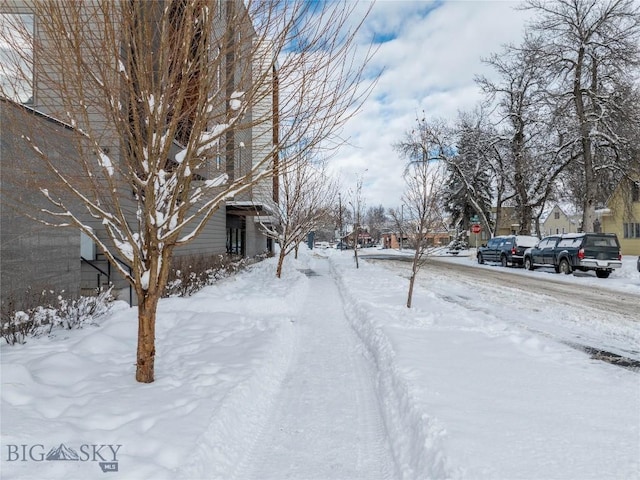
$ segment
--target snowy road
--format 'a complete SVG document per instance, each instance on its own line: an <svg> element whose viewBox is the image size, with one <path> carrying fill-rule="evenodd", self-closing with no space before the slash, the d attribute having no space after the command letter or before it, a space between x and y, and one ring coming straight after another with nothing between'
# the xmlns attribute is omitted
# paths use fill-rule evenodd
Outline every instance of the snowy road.
<svg viewBox="0 0 640 480"><path fill-rule="evenodd" d="M341 296L334 279L330 275L327 260L317 259L308 273L311 283L304 307L304 316L297 320L298 333L296 349L271 415L234 476L238 479L376 479L395 478L395 468L375 389L375 373L368 359L364 356L361 342L345 319Z"/></svg>

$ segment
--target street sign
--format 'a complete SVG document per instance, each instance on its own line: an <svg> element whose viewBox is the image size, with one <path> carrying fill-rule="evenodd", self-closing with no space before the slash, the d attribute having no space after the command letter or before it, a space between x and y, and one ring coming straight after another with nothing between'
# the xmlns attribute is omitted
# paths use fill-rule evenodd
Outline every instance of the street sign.
<svg viewBox="0 0 640 480"><path fill-rule="evenodd" d="M477 224L475 224L471 226L471 232L475 234L477 234L481 232L481 225Z"/></svg>

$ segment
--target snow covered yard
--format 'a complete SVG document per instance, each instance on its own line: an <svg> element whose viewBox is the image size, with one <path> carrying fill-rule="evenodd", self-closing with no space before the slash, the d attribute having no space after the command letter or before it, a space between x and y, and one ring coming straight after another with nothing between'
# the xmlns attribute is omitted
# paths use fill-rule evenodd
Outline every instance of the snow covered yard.
<svg viewBox="0 0 640 480"><path fill-rule="evenodd" d="M145 386L134 381L136 313L125 306L83 330L60 331L52 338L31 339L26 345L2 346L2 479L84 479L88 478L157 479L242 479L245 471L258 478L256 458L269 463L272 478L295 478L312 452L354 441L342 412L355 415L324 390L307 383L317 377L342 378L352 369L330 363L334 357L357 366L360 377L375 376L371 393L367 382L345 381L360 404L380 412L394 478L519 479L618 479L640 477L640 373L593 360L586 354L528 328L556 311L565 316L561 306L525 309L503 305L493 309L480 294L446 277L420 276L411 311L404 307L408 281L401 273L363 261L356 270L351 252L301 250L301 260L286 259L283 279L275 280L275 259L269 259L188 299L163 299L158 316L156 382ZM313 466L316 478L351 479L359 469L345 463L355 451L365 466L367 451L344 448L336 464ZM339 342L318 335L308 320L321 318L325 308L336 322L342 309L357 335L340 334ZM631 349L640 345L640 326L631 319L620 328ZM281 404L283 399L293 400L299 392L295 411ZM372 432L379 432L373 419L359 420ZM303 275L315 271L336 283L338 292L323 277ZM118 472L103 473L116 459ZM335 343L323 356L322 342ZM326 425L331 438L317 437ZM341 331L334 321L325 333ZM619 287L638 281L632 274ZM58 457L61 461L44 460L49 452ZM577 276L566 281L591 281ZM342 357L332 354L339 345Z"/></svg>
<svg viewBox="0 0 640 480"><path fill-rule="evenodd" d="M273 281L275 268L272 260L255 265L247 272L207 288L190 298L174 298L161 301L157 325L157 380L148 386L134 381L137 318L135 311L124 306L100 321L100 327L88 326L81 330L59 331L51 338L30 339L26 345L2 346L2 479L62 479L113 478L142 479L210 478L219 472L222 478L244 453L243 447L268 412L272 396L277 392L289 360L292 343L292 321L298 315L299 299L305 299L308 279L292 267L280 282ZM46 461L47 454L62 444L77 454L79 461ZM115 459L119 472L103 474L101 462L107 469Z"/></svg>

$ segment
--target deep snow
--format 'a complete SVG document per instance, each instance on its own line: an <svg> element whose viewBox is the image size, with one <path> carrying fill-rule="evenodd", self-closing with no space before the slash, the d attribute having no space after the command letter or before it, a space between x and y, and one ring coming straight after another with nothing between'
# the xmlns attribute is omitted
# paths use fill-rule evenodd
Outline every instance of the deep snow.
<svg viewBox="0 0 640 480"><path fill-rule="evenodd" d="M371 470L359 470L354 451L362 464L380 459L380 475L406 479L440 478L489 479L616 479L640 477L640 373L591 359L588 355L527 327L549 322L549 313L565 311L547 301L542 309L521 309L528 292L514 293L510 304L490 305L482 295L445 276L420 277L411 311L405 308L407 282L402 273L365 262L356 270L351 252L301 250L300 260L286 259L283 279L275 280L275 258L186 299L163 299L158 314L156 383L142 386L134 381L136 312L122 305L97 325L29 341L25 346L2 346L2 479L104 478L152 479L258 478L261 467L272 469L265 478L283 478L305 478L305 468L312 466L315 478L346 479L361 471L365 478L375 478ZM334 383L347 362L355 362L357 380L349 376L336 390L348 386L370 414L377 409L381 423L367 415L362 422L376 449L345 448L337 463L304 461L307 454L359 442L348 429L327 428L328 439L319 427L349 424L342 408L328 401L332 388L302 388L303 381L323 377ZM638 295L640 283L634 264L626 260L624 269L607 280L607 285ZM640 344L639 320L627 318L618 335L633 349ZM62 444L80 454L80 461L37 461ZM327 309L327 329L314 331L309 324ZM103 473L98 463L116 458L118 472ZM591 318L591 324L579 327L599 336L598 319ZM292 410L285 406L298 395L302 401ZM619 327L602 318L608 333ZM306 335L317 336L325 332L312 347ZM583 277L572 276L563 281L590 282ZM562 323L567 330L577 322ZM309 269L321 275L305 276ZM379 452L388 452L391 464Z"/></svg>

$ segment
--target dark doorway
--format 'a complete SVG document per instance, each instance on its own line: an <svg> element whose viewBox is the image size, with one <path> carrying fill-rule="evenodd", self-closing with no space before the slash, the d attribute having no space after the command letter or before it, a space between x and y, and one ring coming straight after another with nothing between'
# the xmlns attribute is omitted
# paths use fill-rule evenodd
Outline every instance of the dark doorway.
<svg viewBox="0 0 640 480"><path fill-rule="evenodd" d="M236 255L245 256L246 254L246 221L244 217L228 215L227 218L227 238L226 243L227 249L227 253Z"/></svg>

